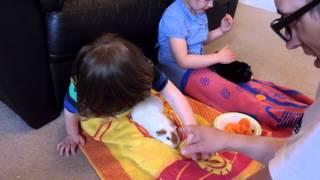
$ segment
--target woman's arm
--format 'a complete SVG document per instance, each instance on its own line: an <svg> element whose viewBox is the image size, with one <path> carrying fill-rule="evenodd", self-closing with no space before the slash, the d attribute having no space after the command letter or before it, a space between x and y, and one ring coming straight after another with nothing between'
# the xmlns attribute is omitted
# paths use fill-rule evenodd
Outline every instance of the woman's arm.
<svg viewBox="0 0 320 180"><path fill-rule="evenodd" d="M275 153L287 142L287 138L278 138L268 137L254 136L236 135L230 134L234 136L229 136L229 143L226 143L226 149L240 152L266 165L267 165L270 160L274 158Z"/></svg>
<svg viewBox="0 0 320 180"><path fill-rule="evenodd" d="M182 121L184 125L194 125L197 123L196 122L193 115L192 109L189 104L187 100L183 94L177 89L171 81L168 81L167 85L165 87L160 93L168 102L173 109L177 114Z"/></svg>
<svg viewBox="0 0 320 180"><path fill-rule="evenodd" d="M273 158L275 154L286 142L288 138L276 138L270 137L252 136L248 136L228 133L211 127L201 126L189 126L187 127L178 128L180 132L185 134L191 138L187 140L188 145L186 147L182 148L181 153L185 155L193 155L197 153L213 153L224 150L231 151L236 151L246 155L264 164L266 164Z"/></svg>

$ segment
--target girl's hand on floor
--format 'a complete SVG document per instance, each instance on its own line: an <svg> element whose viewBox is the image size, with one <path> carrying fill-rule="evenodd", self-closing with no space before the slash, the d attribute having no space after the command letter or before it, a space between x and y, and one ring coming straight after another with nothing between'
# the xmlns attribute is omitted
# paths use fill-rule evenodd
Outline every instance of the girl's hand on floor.
<svg viewBox="0 0 320 180"><path fill-rule="evenodd" d="M85 140L83 136L79 134L75 134L77 135L70 135L66 136L64 140L57 145L57 150L61 156L64 156L69 157L71 155L75 155L79 144L82 145L86 144L85 143Z"/></svg>

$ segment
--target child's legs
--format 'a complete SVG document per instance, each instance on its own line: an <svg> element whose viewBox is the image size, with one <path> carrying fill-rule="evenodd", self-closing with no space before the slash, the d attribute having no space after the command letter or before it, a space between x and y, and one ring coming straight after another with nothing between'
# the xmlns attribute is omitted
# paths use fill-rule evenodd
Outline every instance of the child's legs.
<svg viewBox="0 0 320 180"><path fill-rule="evenodd" d="M173 82L178 89L182 90L181 88L181 84L182 78L185 73L188 70L180 68L177 64L169 63L167 64L159 64L158 66L161 70L163 72L168 76L169 80Z"/></svg>

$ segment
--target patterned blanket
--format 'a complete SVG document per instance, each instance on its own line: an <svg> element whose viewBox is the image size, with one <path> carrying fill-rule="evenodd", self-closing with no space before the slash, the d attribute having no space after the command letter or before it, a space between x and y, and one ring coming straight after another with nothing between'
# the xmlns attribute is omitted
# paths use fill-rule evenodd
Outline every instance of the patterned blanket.
<svg viewBox="0 0 320 180"><path fill-rule="evenodd" d="M184 79L184 93L191 97L216 109L221 112L241 112L250 115L256 119L269 130L273 131L275 136L279 130L279 137L285 129L291 133L293 128L299 128L305 110L313 101L312 99L295 90L280 86L270 82L254 79L253 79L247 83L239 84L235 84L225 79L208 69L199 69L197 70L193 70L188 72Z"/></svg>
<svg viewBox="0 0 320 180"><path fill-rule="evenodd" d="M113 119L94 118L82 121L81 126L87 138L87 143L81 149L101 179L135 179L139 180L144 179L185 179L189 180L196 179L245 179L253 174L263 167L261 164L237 152L220 152L211 157L208 161L194 161L188 158L181 156L177 149L173 149L166 145L150 137L144 129L130 120L130 111L118 116ZM206 105L189 98L188 99L193 109L195 117L200 124L211 126L216 116L220 113ZM165 114L179 126L180 123L170 107L165 102ZM264 130L263 135L267 136L271 136L273 132ZM283 131L281 136L289 136L287 132Z"/></svg>

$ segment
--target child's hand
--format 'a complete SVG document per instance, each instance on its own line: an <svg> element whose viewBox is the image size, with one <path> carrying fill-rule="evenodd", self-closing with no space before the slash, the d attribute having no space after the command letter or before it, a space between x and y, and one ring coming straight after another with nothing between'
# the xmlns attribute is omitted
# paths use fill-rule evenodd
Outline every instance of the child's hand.
<svg viewBox="0 0 320 180"><path fill-rule="evenodd" d="M57 145L57 150L59 153L59 154L63 156L64 155L68 157L71 155L75 155L79 144L83 145L85 144L85 140L83 136L79 134L75 134L77 135L70 135L66 136L64 140Z"/></svg>
<svg viewBox="0 0 320 180"><path fill-rule="evenodd" d="M220 28L223 33L230 31L232 27L233 21L233 19L231 15L227 14L222 18L220 26Z"/></svg>
<svg viewBox="0 0 320 180"><path fill-rule="evenodd" d="M225 47L218 51L217 55L219 56L219 63L224 64L228 64L234 61L236 57L234 53L232 52L228 46L225 46Z"/></svg>

